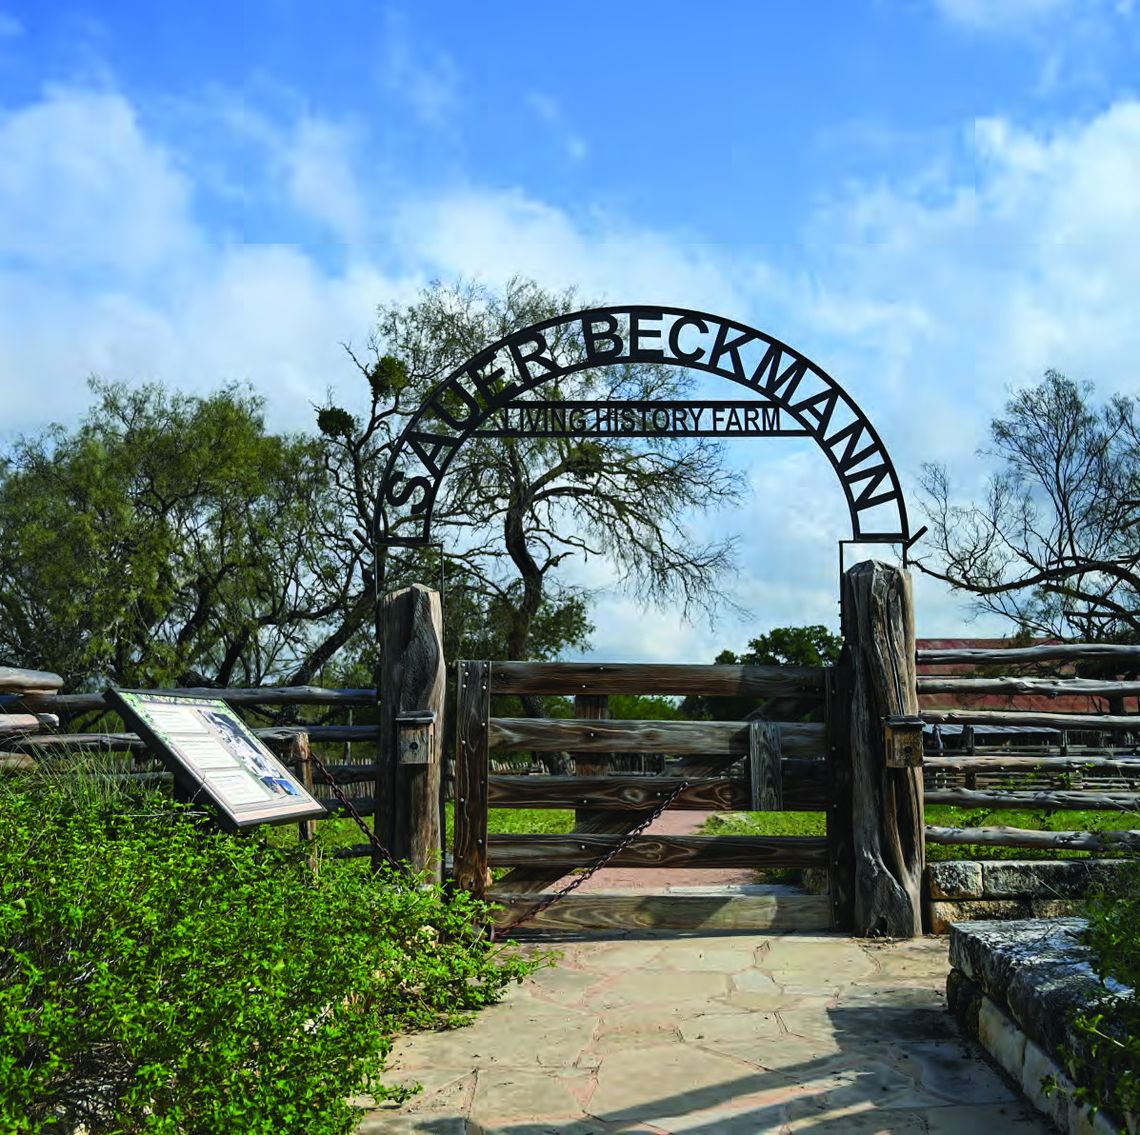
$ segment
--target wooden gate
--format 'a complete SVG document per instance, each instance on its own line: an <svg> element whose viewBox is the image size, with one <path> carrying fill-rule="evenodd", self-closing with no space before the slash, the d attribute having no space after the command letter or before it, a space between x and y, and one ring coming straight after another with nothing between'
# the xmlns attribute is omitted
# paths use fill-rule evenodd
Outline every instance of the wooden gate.
<svg viewBox="0 0 1140 1135"><path fill-rule="evenodd" d="M458 661L454 869L457 884L504 906L497 921L508 924L538 903L551 885L571 872L588 867L621 842L656 807L687 781L671 806L678 809L823 811L827 818L827 836L636 836L610 863L617 868L814 868L828 879L827 894L796 893L789 888L746 888L739 893L667 895L574 894L552 906L529 925L552 929L848 929L851 921L852 832L849 808L835 805L850 798L850 764L835 670L824 667L491 662ZM822 722L608 720L607 698L616 694L776 697L799 708L818 707ZM488 834L488 808L572 808L576 814L575 830L565 835ZM567 752L575 761L576 776L492 775L491 752ZM491 697L497 695L561 695L574 697L574 719L492 718ZM613 754L665 754L667 775L614 774L609 768ZM493 887L491 870L510 869Z"/></svg>

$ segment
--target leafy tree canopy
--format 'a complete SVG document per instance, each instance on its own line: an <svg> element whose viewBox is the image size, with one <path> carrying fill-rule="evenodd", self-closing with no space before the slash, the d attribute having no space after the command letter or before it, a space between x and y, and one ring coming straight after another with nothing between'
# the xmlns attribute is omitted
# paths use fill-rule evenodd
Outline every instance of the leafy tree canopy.
<svg viewBox="0 0 1140 1135"><path fill-rule="evenodd" d="M716 664L828 666L838 662L843 640L822 625L776 627L748 643L748 650L739 654L726 649L715 658ZM682 701L681 709L693 718L720 720L742 720L756 714L775 719L796 720L809 710L792 698L760 699L743 696L729 697L707 697L689 696Z"/></svg>
<svg viewBox="0 0 1140 1135"><path fill-rule="evenodd" d="M309 539L313 519L326 505L313 442L266 433L260 399L234 386L204 397L173 394L154 384L133 389L92 380L95 404L73 432L57 426L13 444L0 465L0 655L19 664L58 671L70 685L104 681L149 686L204 679L219 684L254 684L279 674L307 649L314 626L336 609L338 597L335 567Z"/></svg>

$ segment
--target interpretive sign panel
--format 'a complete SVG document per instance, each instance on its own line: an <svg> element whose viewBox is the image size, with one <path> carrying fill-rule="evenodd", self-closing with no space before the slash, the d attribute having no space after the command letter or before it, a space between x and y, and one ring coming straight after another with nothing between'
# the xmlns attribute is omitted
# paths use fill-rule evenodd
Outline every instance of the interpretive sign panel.
<svg viewBox="0 0 1140 1135"><path fill-rule="evenodd" d="M224 828L243 828L261 824L321 818L327 810L315 800L222 699L122 690L107 690L104 697L153 748L170 769L190 799L202 799L215 807Z"/></svg>

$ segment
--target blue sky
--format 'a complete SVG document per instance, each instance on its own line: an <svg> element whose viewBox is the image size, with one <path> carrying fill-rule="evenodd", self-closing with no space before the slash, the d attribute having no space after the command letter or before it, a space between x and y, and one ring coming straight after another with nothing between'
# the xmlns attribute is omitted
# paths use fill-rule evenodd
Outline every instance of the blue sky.
<svg viewBox="0 0 1140 1135"><path fill-rule="evenodd" d="M911 491L922 459L947 461L967 492L986 471L974 453L1007 391L1053 365L1108 391L1136 392L1140 323L1133 312L1140 281L1140 19L1123 0L870 0L839 2L609 5L609 10L530 4L209 3L0 3L0 437L78 416L87 374L206 390L230 379L248 380L268 397L275 426L305 425L327 389L349 402L353 375L339 344L364 341L377 303L410 296L431 277L478 276L494 285L517 272L615 301L691 305L733 316L792 342L836 376L871 415ZM845 510L823 460L794 443L768 442L732 452L753 492L739 514L699 520L698 526L742 534L745 560L733 596L753 613L714 630L639 611L633 598L609 593L600 601L596 650L612 658L703 658L780 622L835 621L835 541L846 529ZM962 604L923 583L919 633L946 634L966 627ZM575 569L583 582L606 587L606 571L595 562Z"/></svg>

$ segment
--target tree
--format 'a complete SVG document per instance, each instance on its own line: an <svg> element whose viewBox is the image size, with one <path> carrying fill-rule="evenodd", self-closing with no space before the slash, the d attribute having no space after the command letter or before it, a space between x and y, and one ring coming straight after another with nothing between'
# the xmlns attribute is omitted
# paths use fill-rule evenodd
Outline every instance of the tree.
<svg viewBox="0 0 1140 1135"><path fill-rule="evenodd" d="M313 442L266 433L260 399L233 386L204 397L171 394L155 384L134 389L92 381L96 402L74 432L57 426L15 443L0 463L0 653L15 664L57 670L71 687L100 681L145 686L179 684L254 684L283 675L309 649L315 628L336 616L343 600L334 566L310 538L314 520L328 506Z"/></svg>
<svg viewBox="0 0 1140 1135"><path fill-rule="evenodd" d="M474 436L454 458L433 515L433 532L443 542L450 594L463 590L461 608L478 613L463 622L475 632L459 635L457 654L496 647L508 658L525 659L585 640L587 592L566 582L561 569L573 557L603 556L615 570L620 583L648 602L676 601L685 616L695 609L713 610L722 599L715 580L733 564L733 541L695 542L684 523L687 512L737 499L736 482L721 465L721 450L714 442L661 439L495 438ZM440 381L479 351L516 330L589 305L572 290L550 294L531 281L512 279L500 295L476 283L431 284L411 304L382 306L365 357L352 356L369 389L368 406L361 418L332 403L320 408L317 422L326 440L326 464L353 542L343 557L363 572L370 563L385 590L437 569L434 552L387 550L376 545L381 473L404 424ZM587 400L598 397L644 400L675 398L689 386L687 374L662 365L624 364L586 369L541 388L542 397L552 400ZM519 699L528 716L543 715L541 699L525 694ZM551 771L567 771L568 758L544 757ZM552 342L555 351L576 349L573 343Z"/></svg>
<svg viewBox="0 0 1140 1135"><path fill-rule="evenodd" d="M1039 384L1016 392L990 427L990 445L981 452L1000 463L979 502L954 504L949 474L941 465L924 465L922 479L931 553L915 561L920 569L970 596L976 610L999 614L1013 622L1020 633L1097 641L1136 641L1140 633L1140 511L1140 444L1133 400L1116 395L1099 407L1091 404L1092 389L1050 369Z"/></svg>
<svg viewBox="0 0 1140 1135"><path fill-rule="evenodd" d="M648 601L677 601L684 612L715 606L721 597L713 581L733 562L731 541L694 542L683 523L687 512L736 499L736 484L721 464L719 447L709 441L549 438L528 439L472 437L456 457L435 510L434 529L447 543L447 572L471 593L481 596L487 613L503 623L506 654L519 659L532 656L537 620L577 627L586 596L560 579L559 569L571 556L603 556L614 566L622 583ZM573 290L550 294L531 281L514 279L500 295L474 283L429 286L412 304L383 306L365 358L353 357L370 390L369 408L361 419L331 403L321 409L317 419L326 439L326 458L362 559L382 563L387 587L409 571L409 557L368 547L376 528L379 475L404 422L435 385L479 350L519 328L586 305ZM543 389L543 397L556 400L604 397L652 400L677 396L688 386L685 374L664 366L624 365L583 370ZM420 553L413 566L422 572L431 561Z"/></svg>
<svg viewBox="0 0 1140 1135"><path fill-rule="evenodd" d="M842 646L842 638L832 633L823 625L776 627L748 643L749 649L739 655L730 650L723 650L714 661L718 664L826 666L837 664ZM814 701L810 704L795 698L758 699L745 696L723 697L688 696L680 707L692 718L735 721L758 715L774 720L796 720L817 708Z"/></svg>

